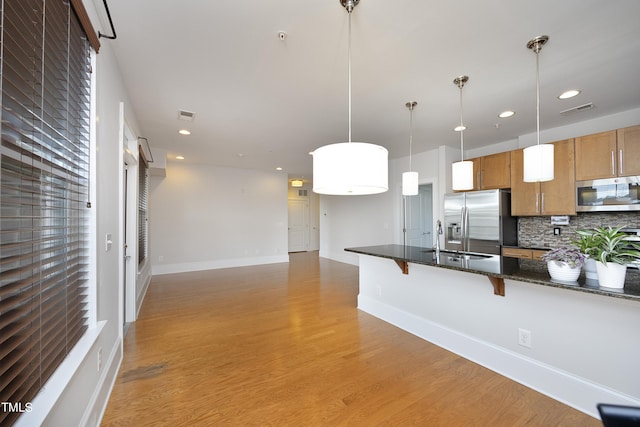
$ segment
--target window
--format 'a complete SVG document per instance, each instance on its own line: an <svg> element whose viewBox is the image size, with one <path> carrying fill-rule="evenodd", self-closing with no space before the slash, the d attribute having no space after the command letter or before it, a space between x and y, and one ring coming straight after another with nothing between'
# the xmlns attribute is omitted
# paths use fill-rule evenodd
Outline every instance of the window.
<svg viewBox="0 0 640 427"><path fill-rule="evenodd" d="M24 0L2 2L1 39L1 86L2 90L0 174L0 401L24 405L34 397L87 329L87 308L89 249L89 218L88 205L89 173L90 69L91 47L75 12L67 0L40 0ZM0 411L0 425L11 425L19 415L19 411Z"/></svg>
<svg viewBox="0 0 640 427"><path fill-rule="evenodd" d="M139 158L140 160L138 170L138 245L138 265L142 264L145 260L147 255L148 217L148 185L149 179L148 164L142 149L139 149Z"/></svg>

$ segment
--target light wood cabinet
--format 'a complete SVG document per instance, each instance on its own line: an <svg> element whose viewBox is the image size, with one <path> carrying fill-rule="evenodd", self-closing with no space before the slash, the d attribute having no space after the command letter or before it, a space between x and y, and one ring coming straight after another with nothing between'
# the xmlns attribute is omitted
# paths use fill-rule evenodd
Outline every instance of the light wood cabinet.
<svg viewBox="0 0 640 427"><path fill-rule="evenodd" d="M478 158L469 159L473 162L474 180L474 185L473 190L480 190L481 188L481 179L482 161L482 157L476 157Z"/></svg>
<svg viewBox="0 0 640 427"><path fill-rule="evenodd" d="M474 186L473 190L500 189L510 188L511 184L511 157L509 152L503 152L471 159L469 160L473 162L474 174Z"/></svg>
<svg viewBox="0 0 640 427"><path fill-rule="evenodd" d="M619 176L627 176L640 175L640 125L638 126L629 127L617 130L618 166L619 172Z"/></svg>
<svg viewBox="0 0 640 427"><path fill-rule="evenodd" d="M590 180L640 174L640 125L626 128L575 138L575 176L576 180Z"/></svg>
<svg viewBox="0 0 640 427"><path fill-rule="evenodd" d="M574 139L553 142L554 148L554 180L538 183L523 182L523 149L511 151L511 211L513 216L560 215L576 215L574 164Z"/></svg>
<svg viewBox="0 0 640 427"><path fill-rule="evenodd" d="M484 156L481 159L481 168L480 183L481 189L498 189L509 188L511 185L511 158L509 152L505 152Z"/></svg>
<svg viewBox="0 0 640 427"><path fill-rule="evenodd" d="M546 253L546 250L538 249L519 248L511 247L502 247L502 256L507 257L523 259L541 260L542 255Z"/></svg>

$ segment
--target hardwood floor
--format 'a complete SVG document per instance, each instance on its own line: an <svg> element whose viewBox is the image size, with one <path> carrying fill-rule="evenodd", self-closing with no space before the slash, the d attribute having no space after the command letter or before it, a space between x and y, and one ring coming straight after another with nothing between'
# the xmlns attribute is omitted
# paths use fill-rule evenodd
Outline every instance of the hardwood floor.
<svg viewBox="0 0 640 427"><path fill-rule="evenodd" d="M399 329L356 309L358 286L358 267L319 258L317 252L291 254L289 263L158 276L153 278L138 321L131 325L124 343L124 359L103 420L102 426L340 426L410 425L429 426L601 426L599 421Z"/></svg>

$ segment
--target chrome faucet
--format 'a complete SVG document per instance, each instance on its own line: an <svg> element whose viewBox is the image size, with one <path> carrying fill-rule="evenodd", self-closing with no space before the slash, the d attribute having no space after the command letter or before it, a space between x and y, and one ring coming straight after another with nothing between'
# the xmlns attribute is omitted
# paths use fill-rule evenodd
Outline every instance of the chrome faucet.
<svg viewBox="0 0 640 427"><path fill-rule="evenodd" d="M442 224L440 220L437 220L436 223L435 245L434 248L437 256L438 254L439 256L440 248L440 237L443 233Z"/></svg>

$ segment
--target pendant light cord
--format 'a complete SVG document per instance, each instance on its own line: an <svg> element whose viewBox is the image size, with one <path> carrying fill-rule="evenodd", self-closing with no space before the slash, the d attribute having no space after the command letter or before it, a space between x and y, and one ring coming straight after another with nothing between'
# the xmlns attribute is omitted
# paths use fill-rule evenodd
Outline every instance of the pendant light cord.
<svg viewBox="0 0 640 427"><path fill-rule="evenodd" d="M413 123L413 105L411 105L410 108L410 138L409 143L410 141L409 158L409 170L411 173L412 169L412 143Z"/></svg>
<svg viewBox="0 0 640 427"><path fill-rule="evenodd" d="M537 145L540 146L540 97L539 66L539 55L540 47L536 51L536 103L537 121L536 125L537 133Z"/></svg>
<svg viewBox="0 0 640 427"><path fill-rule="evenodd" d="M351 18L352 8L347 8L349 17L348 24L348 142L351 143L352 139L352 126L351 122L352 108L352 104L351 85L352 87L351 78Z"/></svg>
<svg viewBox="0 0 640 427"><path fill-rule="evenodd" d="M463 83L459 83L460 93L460 130L461 152L461 161L464 161L464 135L463 114L463 100L462 95Z"/></svg>

